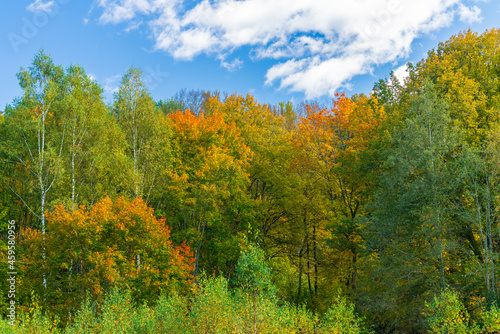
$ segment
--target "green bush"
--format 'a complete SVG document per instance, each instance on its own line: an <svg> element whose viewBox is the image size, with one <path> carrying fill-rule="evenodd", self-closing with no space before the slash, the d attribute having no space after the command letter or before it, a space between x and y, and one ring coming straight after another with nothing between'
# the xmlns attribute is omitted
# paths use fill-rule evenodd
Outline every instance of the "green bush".
<svg viewBox="0 0 500 334"><path fill-rule="evenodd" d="M130 302L131 298L130 292L121 293L118 289L113 289L105 299L101 311L101 315L99 319L99 324L96 328L100 334L127 334L132 332L132 321L135 311Z"/></svg>
<svg viewBox="0 0 500 334"><path fill-rule="evenodd" d="M87 297L82 304L79 311L78 311L73 320L73 323L68 326L65 332L69 334L90 334L95 332L99 325L98 320L95 315L96 303L93 303L90 298Z"/></svg>
<svg viewBox="0 0 500 334"><path fill-rule="evenodd" d="M81 307L65 330L64 334L84 334L129 333L152 334L158 333L181 334L214 333L248 333L271 334L289 333L294 334L319 333L359 334L363 332L359 321L354 312L354 306L343 299L333 305L321 320L303 305L296 306L286 302L279 305L276 295L276 291L271 282L271 272L264 259L264 252L256 246L251 245L243 252L237 265L235 278L232 282L232 289L229 288L228 280L223 277L207 277L202 274L195 290L189 297L176 294L162 294L155 305L134 305L131 301L131 295L129 291L124 292L117 289L111 290L100 306L88 298L82 303ZM0 322L0 333L58 333L58 320L53 321L43 315L35 302L34 307L30 315L21 315L22 325L14 331L8 326L6 321Z"/></svg>
<svg viewBox="0 0 500 334"><path fill-rule="evenodd" d="M434 297L432 303L426 303L424 314L426 317L427 323L429 327L429 334L464 334L471 333L468 328L469 316L463 305L458 298L458 296L454 291L447 290Z"/></svg>
<svg viewBox="0 0 500 334"><path fill-rule="evenodd" d="M354 305L349 303L343 298L329 308L324 317L320 331L318 333L347 334L357 334L361 333L361 329L360 324L358 319L354 313Z"/></svg>
<svg viewBox="0 0 500 334"><path fill-rule="evenodd" d="M482 311L479 315L479 320L482 325L481 333L490 334L496 333L500 333L500 310L495 303L488 309Z"/></svg>

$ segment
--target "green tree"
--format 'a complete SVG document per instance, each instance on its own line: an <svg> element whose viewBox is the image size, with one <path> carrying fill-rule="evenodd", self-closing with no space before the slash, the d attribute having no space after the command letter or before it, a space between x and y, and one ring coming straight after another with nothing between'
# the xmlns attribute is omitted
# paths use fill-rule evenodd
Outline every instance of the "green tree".
<svg viewBox="0 0 500 334"><path fill-rule="evenodd" d="M177 112L178 111L182 111L186 109L185 105L181 102L178 101L173 98L171 98L167 100L159 100L156 104L158 108L162 111L164 115L168 115L168 114Z"/></svg>
<svg viewBox="0 0 500 334"><path fill-rule="evenodd" d="M385 308L380 317L393 322L393 326L399 326L417 329L421 324L419 311L424 307L422 303L430 293L437 293L445 289L450 281L449 265L455 261L457 252L452 231L450 198L454 193L454 168L452 162L458 149L459 141L456 129L452 126L447 104L439 99L430 81L426 85L420 93L411 109L407 111L407 118L403 130L394 134L392 146L388 149L379 188L371 205L367 235L367 241L374 254L379 269L374 271L367 282L379 275L382 286L373 285L374 289L382 289L378 298L389 298L381 304L370 300L367 305L377 305L381 309L368 311L373 315ZM388 311L396 305L392 303L398 303L398 313Z"/></svg>
<svg viewBox="0 0 500 334"><path fill-rule="evenodd" d="M53 202L67 204L72 210L76 209L79 204L90 205L107 195L112 196L127 188L127 184L131 176L126 174L129 167L125 157L125 141L122 133L103 102L102 89L98 84L87 76L83 68L72 64L66 71L65 80L65 93L62 101L59 119L65 126L65 140L62 150L62 156L64 171L62 181L57 184L57 197Z"/></svg>
<svg viewBox="0 0 500 334"><path fill-rule="evenodd" d="M41 50L35 56L31 67L27 70L22 68L18 74L19 83L23 91L23 96L6 109L4 127L9 130L9 135L2 142L2 151L7 160L7 167L10 175L4 179L7 186L38 220L37 226L44 234L46 229L45 214L48 200L54 185L63 174L62 159L62 148L65 138L65 124L60 123L57 116L63 94L64 80L64 72L62 67L55 65L50 57Z"/></svg>
<svg viewBox="0 0 500 334"><path fill-rule="evenodd" d="M499 253L498 245L499 241L498 224L498 209L500 204L498 200L500 189L497 181L500 174L500 132L497 126L489 135L486 142L479 148L464 145L463 155L459 161L459 172L457 182L460 186L461 196L456 199L455 208L456 215L459 222L466 247L464 247L463 258L466 262L471 272L478 271L482 274L473 276L482 279L482 283L476 284L480 287L477 292L486 297L489 305L497 298L497 290L496 263Z"/></svg>
<svg viewBox="0 0 500 334"><path fill-rule="evenodd" d="M42 257L45 257L46 249L44 238L46 230L46 221L45 214L56 184L61 178L64 171L62 160L62 150L65 140L66 125L57 118L64 92L64 72L62 67L54 65L52 59L41 50L35 56L31 67L27 70L22 68L17 75L24 95L13 104L7 108L3 126L8 130L9 135L1 140L0 149L4 158L4 165L8 176L2 178L3 183L28 210L35 217L33 225L41 230L42 242L40 246ZM44 272L39 278L45 289L47 276ZM18 220L18 229L23 227L23 222ZM25 219L24 226L29 221Z"/></svg>
<svg viewBox="0 0 500 334"><path fill-rule="evenodd" d="M160 186L165 178L170 159L170 129L165 117L160 112L147 90L142 79L142 73L139 69L131 67L123 77L118 91L115 95L115 101L113 107L113 111L117 118L119 124L125 134L126 146L126 151L133 164L134 182L132 193L136 197L143 196L148 203L156 196L161 197L158 193Z"/></svg>
<svg viewBox="0 0 500 334"><path fill-rule="evenodd" d="M246 249L243 250L237 264L234 277L232 282L233 286L247 292L264 296L269 299L273 299L276 293L275 288L272 283L271 269L267 264L265 260L265 254L263 250L257 246L249 242Z"/></svg>

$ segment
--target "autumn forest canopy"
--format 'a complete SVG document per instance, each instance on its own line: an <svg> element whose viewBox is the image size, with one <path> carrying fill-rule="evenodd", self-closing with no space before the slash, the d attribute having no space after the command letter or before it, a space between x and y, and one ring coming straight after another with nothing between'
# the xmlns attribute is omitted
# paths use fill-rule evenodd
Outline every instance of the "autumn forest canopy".
<svg viewBox="0 0 500 334"><path fill-rule="evenodd" d="M206 91L181 91L171 98L155 101L149 93L139 69L131 67L124 76L111 104L104 103L103 90L78 64L63 68L42 49L34 56L33 63L16 74L23 92L0 114L0 257L1 315L0 332L37 333L116 333L116 328L128 333L500 333L500 294L498 281L500 250L500 30L493 29L482 33L462 32L430 51L419 63L408 65L408 76L401 82L393 75L375 83L371 95L336 94L330 106L284 102L274 106L260 103L252 96ZM16 267L15 328L8 317L10 264ZM15 223L15 252L11 252L9 234Z"/></svg>

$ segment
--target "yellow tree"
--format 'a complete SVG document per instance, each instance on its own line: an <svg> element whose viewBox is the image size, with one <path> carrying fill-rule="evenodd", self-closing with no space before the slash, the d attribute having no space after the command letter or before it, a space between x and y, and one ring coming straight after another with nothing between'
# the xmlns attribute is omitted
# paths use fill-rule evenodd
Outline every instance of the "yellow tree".
<svg viewBox="0 0 500 334"><path fill-rule="evenodd" d="M252 154L248 146L244 143L234 122L227 123L223 117L216 113L206 117L202 114L196 116L188 110L168 115L173 131L172 144L173 155L172 168L169 172L168 201L167 214L176 219L175 228L182 239L187 238L195 250L196 260L194 272L197 276L200 267L216 271L221 270L225 272L234 268L239 254L239 232L248 227L248 217L251 213L248 206L248 197L246 191L249 176L247 170Z"/></svg>
<svg viewBox="0 0 500 334"><path fill-rule="evenodd" d="M450 104L451 116L455 123L465 130L466 134L465 141L477 145L485 141L491 125L499 121L498 107L500 109L500 84L498 64L500 57L498 46L500 42L500 29L492 29L481 34L468 31L457 34L445 42L439 44L438 48L429 52L427 57L417 65L418 75L415 79L419 82L421 87L424 78L430 78L439 94Z"/></svg>
<svg viewBox="0 0 500 334"><path fill-rule="evenodd" d="M377 139L380 126L385 118L385 113L375 97L355 96L351 99L342 94L338 94L334 102L333 108L320 110L314 107L307 106L307 117L299 119L297 135L294 140L297 150L296 165L300 173L307 176L313 188L321 189L321 199L315 199L323 202L325 206L325 219L329 220L328 226L331 232L329 247L336 250L338 263L342 265L343 276L349 289L355 290L360 246L362 241L360 235L360 226L356 219L367 201L373 181L374 164L371 160L370 144ZM312 226L313 240L317 239L317 227Z"/></svg>
<svg viewBox="0 0 500 334"><path fill-rule="evenodd" d="M250 180L249 190L254 200L263 200L271 195L274 181L281 176L286 158L283 152L290 138L290 132L286 130L287 124L294 123L294 114L290 107L283 116L274 112L269 105L263 105L257 102L254 97L248 94L244 97L233 93L221 101L218 95L207 95L204 105L204 109L208 115L218 113L228 123L234 122L246 144L252 151L254 155L249 168Z"/></svg>
<svg viewBox="0 0 500 334"><path fill-rule="evenodd" d="M254 214L250 218L253 222L252 226L259 232L251 236L260 239L268 257L272 259L272 265L278 275L279 285L289 298L295 295L296 287L290 288L290 282L294 285L301 285L290 281L291 274L295 277L295 269L290 262L300 262L306 252L306 248L297 256L303 236L300 232L300 227L303 222L304 211L297 210L297 202L302 194L299 190L302 182L299 176L292 170L291 165L295 150L291 139L296 129L296 117L291 104L280 103L280 108L272 108L268 105L259 104L252 95L243 96L236 94L230 95L221 100L218 94L206 95L204 109L208 114L217 113L229 122L234 122L239 130L244 141L252 151L253 157L248 167L249 175L249 182L246 186ZM310 209L308 215L313 214ZM306 224L310 223L307 217Z"/></svg>

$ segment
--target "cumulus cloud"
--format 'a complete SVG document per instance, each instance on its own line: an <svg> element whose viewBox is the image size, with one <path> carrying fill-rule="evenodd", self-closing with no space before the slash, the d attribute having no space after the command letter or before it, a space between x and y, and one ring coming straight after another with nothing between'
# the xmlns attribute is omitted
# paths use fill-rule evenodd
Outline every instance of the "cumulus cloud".
<svg viewBox="0 0 500 334"><path fill-rule="evenodd" d="M460 21L465 22L470 24L481 21L481 9L476 6L468 7L462 4L459 4L458 10L459 18Z"/></svg>
<svg viewBox="0 0 500 334"><path fill-rule="evenodd" d="M100 18L100 23L118 23L126 21L134 18L138 15L151 13L152 9L154 8L153 3L162 1L138 0L122 0L118 1L112 0L97 0L97 5L104 9L104 10Z"/></svg>
<svg viewBox="0 0 500 334"><path fill-rule="evenodd" d="M224 57L218 57L219 61L220 59L221 67L227 68L226 69L230 72L232 72L237 70L241 68L243 64L243 61L242 61L238 58L233 59L232 61L226 61Z"/></svg>
<svg viewBox="0 0 500 334"><path fill-rule="evenodd" d="M34 12L41 11L43 11L49 13L53 10L54 5L54 1L49 1L45 2L42 0L36 0L36 1L27 6L27 10Z"/></svg>
<svg viewBox="0 0 500 334"><path fill-rule="evenodd" d="M411 43L419 36L450 25L457 13L461 20L474 21L479 17L480 11L476 6L466 7L458 0L361 0L351 1L347 4L342 0L203 0L195 4L178 0L96 0L103 11L99 21L104 23L136 22L140 19L148 23L155 41L156 49L168 52L176 59L190 60L201 54L211 55L220 60L223 67L233 71L243 65L239 58L230 62L226 61L234 51L243 47L250 48L249 55L252 60L274 59L275 63L268 70L264 80L267 85L279 84L279 88L302 92L309 98L332 94L341 87L348 87L349 81L356 75L369 73L376 65L392 62L405 57L411 52Z"/></svg>
<svg viewBox="0 0 500 334"><path fill-rule="evenodd" d="M408 67L407 62L396 69L394 71L394 76L398 79L399 83L399 84L404 85L405 81L409 74L408 71Z"/></svg>

